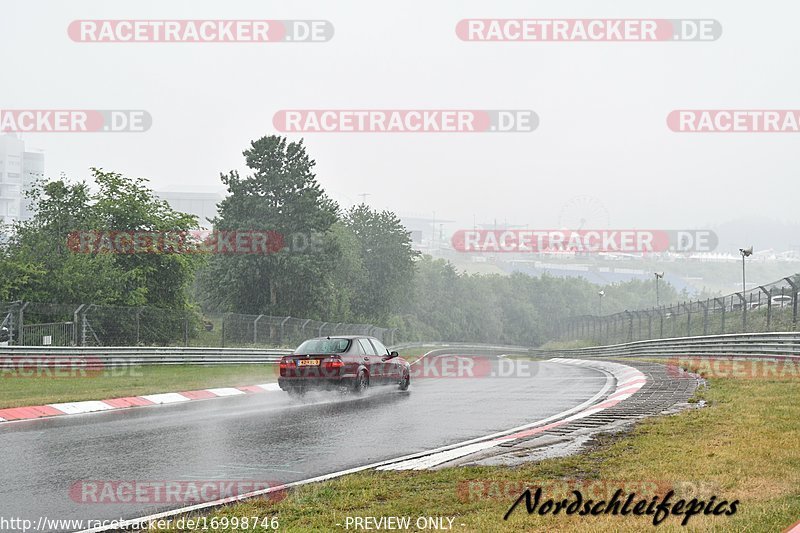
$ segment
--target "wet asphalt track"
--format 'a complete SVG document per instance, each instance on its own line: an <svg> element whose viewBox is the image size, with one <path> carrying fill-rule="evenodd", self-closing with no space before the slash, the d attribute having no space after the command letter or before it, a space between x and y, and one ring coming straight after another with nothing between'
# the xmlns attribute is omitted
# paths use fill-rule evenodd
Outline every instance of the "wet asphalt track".
<svg viewBox="0 0 800 533"><path fill-rule="evenodd" d="M336 393L314 393L301 401L291 400L282 391L118 411L0 424L0 517L22 517L37 521L40 517L98 519L133 518L184 505L147 504L79 504L70 498L70 487L82 480L256 480L286 483L451 444L539 420L579 405L601 390L607 379L599 370L548 363L527 363L523 377L433 378L414 380L408 392L401 392L392 387L374 388L364 397L343 396Z"/></svg>

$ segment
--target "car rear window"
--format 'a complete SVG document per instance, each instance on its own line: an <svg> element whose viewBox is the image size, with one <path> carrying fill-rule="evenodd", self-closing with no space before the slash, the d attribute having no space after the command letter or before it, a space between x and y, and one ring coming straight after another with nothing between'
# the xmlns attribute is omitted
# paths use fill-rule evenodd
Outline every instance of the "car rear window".
<svg viewBox="0 0 800 533"><path fill-rule="evenodd" d="M347 351L350 343L349 339L334 338L332 339L311 339L304 342L295 350L295 353L300 354L318 354L341 353Z"/></svg>

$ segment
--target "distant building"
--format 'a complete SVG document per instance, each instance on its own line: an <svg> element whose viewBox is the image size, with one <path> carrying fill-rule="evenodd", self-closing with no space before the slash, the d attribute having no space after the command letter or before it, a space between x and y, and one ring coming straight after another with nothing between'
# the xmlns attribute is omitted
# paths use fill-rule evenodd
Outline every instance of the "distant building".
<svg viewBox="0 0 800 533"><path fill-rule="evenodd" d="M178 191L163 191L161 192L154 192L157 196L168 203L173 210L197 216L199 225L204 228L211 229L211 224L207 221L216 217L218 213L217 204L223 200L223 195L216 193L182 192Z"/></svg>
<svg viewBox="0 0 800 533"><path fill-rule="evenodd" d="M9 224L15 221L29 220L33 215L30 204L25 196L25 192L30 189L33 182L44 176L44 154L40 152L30 152L25 150L25 143L14 134L9 134L0 135L0 223Z"/></svg>

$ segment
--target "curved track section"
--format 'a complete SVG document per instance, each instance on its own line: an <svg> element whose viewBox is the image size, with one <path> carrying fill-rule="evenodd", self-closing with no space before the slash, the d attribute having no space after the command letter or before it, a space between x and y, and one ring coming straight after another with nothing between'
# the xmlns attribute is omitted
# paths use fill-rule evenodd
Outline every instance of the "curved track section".
<svg viewBox="0 0 800 533"><path fill-rule="evenodd" d="M20 422L0 427L0 448L16 451L17 462L5 464L0 475L1 514L33 519L43 516L63 518L103 519L134 518L186 506L187 502L123 502L113 495L101 503L85 503L76 488L86 481L134 481L251 480L287 484L429 451L570 412L609 388L608 374L595 368L551 362L515 362L492 355L463 355L484 370L466 375L446 375L438 365L426 362L407 393L390 388L376 389L362 397L327 394L311 395L299 404L279 392L206 401Z"/></svg>

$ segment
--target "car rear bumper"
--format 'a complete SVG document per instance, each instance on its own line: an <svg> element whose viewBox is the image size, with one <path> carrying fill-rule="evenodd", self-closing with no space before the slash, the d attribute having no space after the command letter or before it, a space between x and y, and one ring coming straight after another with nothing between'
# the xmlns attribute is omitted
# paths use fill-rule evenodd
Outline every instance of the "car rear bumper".
<svg viewBox="0 0 800 533"><path fill-rule="evenodd" d="M312 390L335 390L352 387L354 384L355 377L351 376L343 376L341 377L280 377L278 380L279 387L285 391Z"/></svg>

